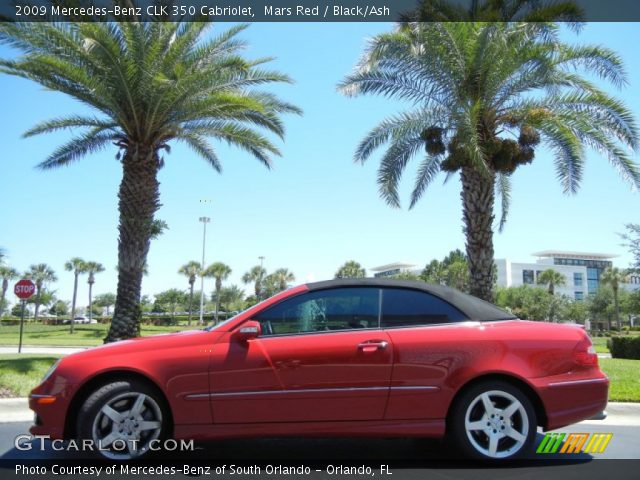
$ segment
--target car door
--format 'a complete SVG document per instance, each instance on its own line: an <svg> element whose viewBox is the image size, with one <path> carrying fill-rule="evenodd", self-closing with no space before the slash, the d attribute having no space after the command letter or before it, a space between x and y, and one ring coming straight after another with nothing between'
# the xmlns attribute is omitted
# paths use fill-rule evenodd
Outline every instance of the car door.
<svg viewBox="0 0 640 480"><path fill-rule="evenodd" d="M392 368L393 348L388 334L379 329L379 308L380 288L334 288L304 293L288 299L257 314L252 319L261 323L262 335L241 345L233 342L233 335L214 347L214 361L211 367L211 399L215 423L229 423L374 420L383 419L388 394Z"/></svg>
<svg viewBox="0 0 640 480"><path fill-rule="evenodd" d="M445 418L453 391L447 384L455 370L465 363L467 353L459 343L465 341L470 327L465 323L468 319L462 312L441 298L424 291L406 288L384 288L382 295L381 326L389 335L394 345L394 366L385 418L390 420L403 419L424 419Z"/></svg>

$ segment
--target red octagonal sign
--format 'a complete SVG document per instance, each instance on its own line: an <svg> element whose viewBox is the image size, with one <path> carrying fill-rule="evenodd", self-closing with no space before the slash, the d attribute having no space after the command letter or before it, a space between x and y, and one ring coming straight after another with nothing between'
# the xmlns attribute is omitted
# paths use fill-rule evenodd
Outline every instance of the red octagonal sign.
<svg viewBox="0 0 640 480"><path fill-rule="evenodd" d="M31 297L35 293L36 287L32 281L28 279L22 279L15 284L14 291L15 295L21 299L25 300Z"/></svg>

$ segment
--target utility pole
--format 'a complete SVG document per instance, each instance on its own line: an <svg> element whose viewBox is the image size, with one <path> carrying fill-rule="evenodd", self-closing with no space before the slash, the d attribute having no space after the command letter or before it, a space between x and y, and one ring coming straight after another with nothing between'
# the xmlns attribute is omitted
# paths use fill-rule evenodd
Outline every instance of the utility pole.
<svg viewBox="0 0 640 480"><path fill-rule="evenodd" d="M204 322L203 318L204 302L204 280L205 260L206 231L206 225L212 220L208 217L200 217L199 221L203 223L203 242L202 253L201 276L201 281L200 304L200 310L199 323L202 325Z"/></svg>

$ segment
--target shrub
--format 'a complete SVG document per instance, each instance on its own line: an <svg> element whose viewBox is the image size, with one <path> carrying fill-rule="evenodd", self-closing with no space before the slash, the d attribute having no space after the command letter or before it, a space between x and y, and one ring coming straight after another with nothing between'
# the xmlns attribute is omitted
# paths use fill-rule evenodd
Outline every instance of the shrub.
<svg viewBox="0 0 640 480"><path fill-rule="evenodd" d="M607 345L613 358L634 359L640 359L640 336L625 336L623 337L615 336L608 339Z"/></svg>

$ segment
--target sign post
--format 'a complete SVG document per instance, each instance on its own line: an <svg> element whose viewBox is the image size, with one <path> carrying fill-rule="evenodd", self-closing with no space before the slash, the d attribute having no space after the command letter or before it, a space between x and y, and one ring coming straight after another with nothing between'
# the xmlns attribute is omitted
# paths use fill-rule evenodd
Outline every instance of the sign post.
<svg viewBox="0 0 640 480"><path fill-rule="evenodd" d="M22 279L16 283L14 287L14 291L15 295L21 299L21 317L19 335L19 340L18 353L21 353L23 334L24 321L26 302L35 292L36 288L34 283L28 279Z"/></svg>

